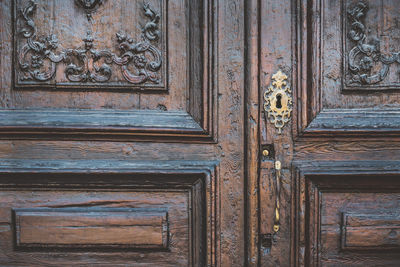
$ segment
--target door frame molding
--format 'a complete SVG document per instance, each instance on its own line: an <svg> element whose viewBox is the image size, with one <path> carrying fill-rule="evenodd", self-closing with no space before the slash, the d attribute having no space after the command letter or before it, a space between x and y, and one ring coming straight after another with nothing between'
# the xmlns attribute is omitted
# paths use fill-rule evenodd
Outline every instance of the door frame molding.
<svg viewBox="0 0 400 267"><path fill-rule="evenodd" d="M187 190L191 197L189 210L191 210L190 221L191 254L189 260L192 266L220 266L220 196L220 184L218 172L219 163L215 161L160 161L94 160L36 160L14 159L0 159L0 189L12 189L19 190L23 189L52 190L56 189L65 190L74 190L78 189L91 190L147 190L151 189L170 190Z"/></svg>
<svg viewBox="0 0 400 267"><path fill-rule="evenodd" d="M320 266L319 249L321 245L320 235L321 213L320 214L321 202L320 195L324 192L390 192L400 192L400 161L335 161L331 162L325 161L299 161L293 162L292 171L292 188L291 229L292 234L291 243L291 266ZM335 184L329 181L335 178Z"/></svg>

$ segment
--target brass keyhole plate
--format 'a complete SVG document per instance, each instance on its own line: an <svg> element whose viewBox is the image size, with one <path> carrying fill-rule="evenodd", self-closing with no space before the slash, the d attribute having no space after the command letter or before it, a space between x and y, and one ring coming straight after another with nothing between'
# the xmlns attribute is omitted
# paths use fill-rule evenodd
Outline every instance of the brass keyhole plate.
<svg viewBox="0 0 400 267"><path fill-rule="evenodd" d="M292 108L292 103L291 90L287 83L287 75L280 70L272 76L273 81L264 94L264 98L265 102L264 105L264 109L267 113L271 123L273 123L278 130L278 133L281 134L282 129L289 120L291 116Z"/></svg>

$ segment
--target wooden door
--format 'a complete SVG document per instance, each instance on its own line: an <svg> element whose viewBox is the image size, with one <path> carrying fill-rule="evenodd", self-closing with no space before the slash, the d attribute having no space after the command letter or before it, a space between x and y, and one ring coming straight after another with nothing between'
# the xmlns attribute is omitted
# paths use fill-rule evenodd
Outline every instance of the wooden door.
<svg viewBox="0 0 400 267"><path fill-rule="evenodd" d="M249 241L249 263L254 266L400 266L400 260L400 102L400 41L399 36L400 0L338 0L282 1L266 0L262 1L250 1L249 38L250 52L247 60L255 63L249 72L251 85L248 102L250 113L255 122L250 125L248 142L253 165L249 165L248 174L249 196L259 188L259 199L250 198L249 204ZM280 190L280 201L275 201ZM256 242L256 232L261 232ZM275 165L279 160L281 167Z"/></svg>
<svg viewBox="0 0 400 267"><path fill-rule="evenodd" d="M147 0L0 0L0 139L0 266L243 266L245 257L244 112L244 1L234 0Z"/></svg>

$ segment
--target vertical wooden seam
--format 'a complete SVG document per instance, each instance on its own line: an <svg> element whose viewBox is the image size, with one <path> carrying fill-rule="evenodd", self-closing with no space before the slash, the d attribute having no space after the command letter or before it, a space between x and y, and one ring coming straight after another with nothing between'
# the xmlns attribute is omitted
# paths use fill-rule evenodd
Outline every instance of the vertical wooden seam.
<svg viewBox="0 0 400 267"><path fill-rule="evenodd" d="M259 192L258 183L258 176L259 134L259 85L259 63L260 59L259 54L260 41L259 30L260 29L259 0L245 1L245 79L245 85L244 99L245 109L244 113L245 131L245 135L244 146L246 155L245 160L245 203L246 217L244 226L246 235L245 246L245 256L246 266L258 266L259 260L259 246L258 238L259 230L258 197Z"/></svg>

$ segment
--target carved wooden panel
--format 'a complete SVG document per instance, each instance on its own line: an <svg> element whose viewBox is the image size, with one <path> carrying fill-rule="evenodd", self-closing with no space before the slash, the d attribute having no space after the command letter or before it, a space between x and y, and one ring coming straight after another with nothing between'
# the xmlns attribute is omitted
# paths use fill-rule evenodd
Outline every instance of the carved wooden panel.
<svg viewBox="0 0 400 267"><path fill-rule="evenodd" d="M167 36L165 27L167 14L165 9L166 1L162 0L142 1L110 1L106 0L96 1L73 0L69 1L51 1L15 0L14 24L15 52L15 87L85 88L89 87L97 89L106 88L126 88L159 89L166 90L166 74L167 70L166 41Z"/></svg>
<svg viewBox="0 0 400 267"><path fill-rule="evenodd" d="M395 266L399 263L400 237L399 211L400 201L400 166L398 162L382 161L371 162L367 161L349 161L345 162L300 162L296 164L296 191L295 195L296 209L296 220L293 224L299 229L298 236L294 238L294 248L297 257L296 266L359 266L363 265L374 266Z"/></svg>
<svg viewBox="0 0 400 267"><path fill-rule="evenodd" d="M0 165L0 229L1 246L0 264L25 266L72 265L90 265L96 262L107 265L182 266L216 266L216 238L218 234L217 214L219 197L217 193L218 182L215 177L215 162L175 161L142 161L84 160L76 161L54 160L37 161L33 160L1 160Z"/></svg>
<svg viewBox="0 0 400 267"><path fill-rule="evenodd" d="M214 142L216 129L214 118L215 114L214 67L213 53L216 46L213 38L215 9L212 1L151 0L147 1L99 0L88 1L74 0L50 0L46 1L15 0L1 2L0 20L4 30L0 32L1 47L0 60L1 77L0 82L0 138L14 138L45 139L49 137L61 139L107 140L153 140Z"/></svg>
<svg viewBox="0 0 400 267"><path fill-rule="evenodd" d="M340 0L342 1L324 0L320 1L315 0L308 2L298 2L297 39L298 50L296 52L299 64L294 63L297 70L294 76L297 83L297 100L295 104L298 112L296 132L298 136L318 138L335 137L356 137L377 138L385 136L400 136L400 126L397 119L400 108L400 69L399 10L400 0L374 1Z"/></svg>
<svg viewBox="0 0 400 267"><path fill-rule="evenodd" d="M398 7L400 2L396 1L356 1L343 1L343 9L342 14L344 21L343 29L344 51L343 58L344 56L343 72L344 82L343 89L357 90L384 89L400 89L400 28L399 21L400 11Z"/></svg>

